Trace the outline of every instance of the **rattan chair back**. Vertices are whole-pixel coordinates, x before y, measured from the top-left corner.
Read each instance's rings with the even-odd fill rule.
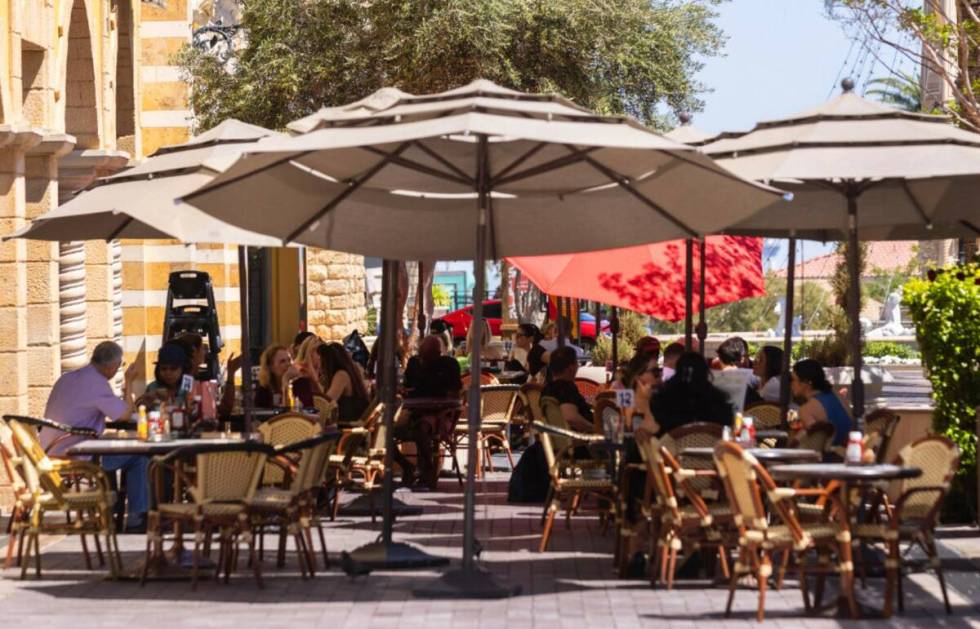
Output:
[[[961,462],[959,448],[945,436],[931,435],[919,439],[903,448],[896,459],[896,464],[920,468],[923,472],[920,476],[895,482],[889,489],[889,494],[895,497],[894,503],[901,506],[900,519],[913,518],[923,518],[934,516],[939,504],[945,496]]]
[[[593,404],[597,396],[604,389],[603,385],[587,378],[575,377],[574,383],[579,392],[585,399]]]
[[[745,408],[744,414],[754,417],[755,423],[756,430],[768,430],[781,428],[783,424],[781,414],[781,410],[778,405],[766,402],[751,405]]]
[[[308,416],[295,413],[286,413],[275,416],[258,427],[263,442],[274,447],[286,446],[312,438],[321,432],[322,428],[319,423]],[[285,473],[281,468],[270,463],[266,468],[262,483],[267,486],[281,484],[285,479]]]
[[[672,456],[677,457],[684,449],[694,447],[713,447],[717,441],[721,439],[723,432],[723,427],[719,424],[707,422],[696,422],[681,426],[667,433],[661,440],[661,445],[670,452]]]
[[[673,470],[666,464],[663,456],[666,451],[657,438],[651,438],[647,440],[638,439],[636,443],[647,468],[648,484],[653,490],[657,505],[663,513],[669,514],[669,518],[679,522],[681,518],[672,475]]]
[[[5,420],[0,419],[0,460],[2,463],[9,482],[15,496],[22,494],[27,490],[26,484],[22,477],[22,472],[18,470],[20,460],[14,448],[14,435],[12,430]]]
[[[571,444],[571,440],[566,437],[544,432],[538,432],[543,447],[549,469],[553,469],[558,455]],[[542,396],[540,402],[544,424],[568,430],[568,426],[562,415],[558,400],[550,396]]]
[[[520,386],[520,393],[524,401],[525,409],[529,409],[531,416],[530,421],[545,422],[541,408],[541,400],[543,388],[540,384],[534,383],[528,383]]]
[[[294,478],[290,486],[290,492],[295,496],[311,491],[319,486],[323,482],[330,456],[333,452],[339,435],[335,434],[323,434],[278,450],[279,454],[287,455],[298,454],[299,460]]]
[[[790,441],[790,447],[809,449],[822,454],[829,450],[834,441],[836,430],[833,424],[827,421],[819,421],[798,432]]]
[[[218,502],[248,502],[252,500],[259,483],[266,461],[276,453],[269,445],[248,442],[202,446],[191,446],[174,452],[176,458],[183,460],[194,459],[195,482],[188,490],[194,501],[199,504]]]
[[[879,408],[867,414],[864,419],[864,429],[868,442],[876,453],[876,461],[885,463],[892,437],[901,417],[891,409]]]
[[[512,418],[520,390],[519,385],[487,385],[481,387],[481,421],[485,423],[504,424],[509,423]]]
[[[32,493],[48,492],[60,503],[63,499],[63,479],[52,462],[48,457],[40,443],[36,432],[24,425],[21,421],[8,419],[8,424],[12,432],[14,444],[17,452],[20,456],[21,469],[28,488]]]

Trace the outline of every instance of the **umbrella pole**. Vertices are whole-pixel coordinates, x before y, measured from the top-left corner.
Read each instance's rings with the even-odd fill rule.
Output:
[[[464,515],[462,561],[460,568],[446,573],[437,581],[414,591],[414,595],[424,597],[503,598],[519,594],[522,588],[498,582],[492,574],[477,566],[474,557],[477,546],[475,535],[475,481],[477,461],[477,438],[481,420],[481,387],[479,372],[482,343],[474,343],[471,355],[471,375],[468,396],[468,436],[466,482],[464,500]],[[481,330],[484,319],[482,296],[485,288],[485,269],[488,229],[492,201],[490,197],[488,143],[486,135],[480,135],[477,162],[478,222],[477,220],[474,300],[472,325]]]
[[[619,359],[618,352],[618,338],[619,328],[618,307],[614,305],[611,307],[610,324],[610,328],[612,335],[611,353],[612,371],[612,376],[614,380],[618,372],[618,363]]]
[[[780,411],[782,420],[785,424],[791,399],[790,384],[791,355],[792,347],[792,333],[794,310],[795,286],[795,275],[796,241],[795,236],[788,239],[788,257],[786,293],[783,316],[784,324],[784,343],[782,363],[780,375]]]
[[[864,414],[864,389],[862,377],[863,360],[862,356],[860,314],[860,299],[861,295],[860,280],[860,266],[858,244],[857,215],[857,199],[859,192],[853,185],[847,188],[848,220],[848,268],[849,282],[848,313],[851,325],[850,336],[853,369],[851,389],[851,394],[853,409],[852,421],[856,426],[859,419]]]
[[[557,341],[557,347],[565,347],[565,335],[567,332],[565,329],[564,304],[564,298],[559,295],[556,299],[556,319]]]
[[[239,281],[240,295],[240,315],[241,337],[240,341],[242,376],[242,394],[243,428],[246,435],[252,434],[252,410],[254,401],[252,397],[252,378],[250,348],[249,304],[248,246],[238,246]]]
[[[693,240],[689,238],[685,240],[685,351],[690,352],[693,348]]]
[[[359,547],[350,553],[350,559],[354,566],[361,566],[372,569],[409,569],[448,564],[447,558],[432,556],[408,544],[393,542],[393,526],[396,510],[404,515],[420,513],[418,508],[401,504],[396,505],[394,500],[393,461],[394,442],[393,427],[395,415],[395,392],[397,384],[397,354],[396,350],[398,319],[397,307],[398,279],[398,261],[385,259],[383,263],[382,288],[382,333],[376,341],[380,343],[378,375],[381,392],[381,400],[384,405],[385,444],[382,512],[383,518],[382,533],[378,541]],[[369,500],[369,513],[373,508],[373,502]]]
[[[706,253],[706,237],[702,236],[699,243],[699,272],[700,276],[699,291],[699,321],[696,327],[696,334],[699,341],[699,352],[703,357],[705,354],[705,342],[708,330],[705,316],[706,270],[706,265],[705,261]]]

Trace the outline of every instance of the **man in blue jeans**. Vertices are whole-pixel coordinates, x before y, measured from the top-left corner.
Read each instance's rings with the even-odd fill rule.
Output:
[[[106,418],[123,421],[131,416],[134,404],[130,386],[137,375],[136,365],[130,365],[125,372],[122,398],[115,395],[109,383],[121,367],[123,356],[122,348],[114,342],[106,341],[96,346],[89,364],[79,369],[63,374],[54,385],[45,408],[45,417],[73,427],[94,429],[99,435],[104,431]],[[108,473],[123,469],[126,474],[126,493],[128,500],[128,512],[126,532],[137,532],[145,530],[148,504],[148,457],[134,455],[102,456],[101,465]],[[83,437],[70,437],[57,443],[49,454],[62,454],[73,444],[84,439]],[[46,450],[62,433],[50,428],[43,428],[40,438]]]

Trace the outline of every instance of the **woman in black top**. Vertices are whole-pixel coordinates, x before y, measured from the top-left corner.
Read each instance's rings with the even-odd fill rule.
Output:
[[[347,351],[340,343],[332,342],[318,347],[320,367],[319,375],[321,387],[326,398],[337,403],[339,421],[349,422],[359,420],[367,409],[370,402],[367,390],[359,371]]]
[[[731,425],[733,421],[733,409],[725,392],[711,384],[709,368],[703,357],[695,352],[688,352],[678,360],[675,374],[651,400],[650,405],[654,418],[659,427],[658,437],[668,433],[672,430],[686,424],[696,422],[710,422],[725,425]]]
[[[536,325],[528,323],[519,324],[515,337],[515,345],[526,352],[525,363],[512,358],[506,364],[507,369],[513,371],[522,371],[528,374],[514,381],[521,384],[535,377],[544,369],[545,365],[543,358],[547,350],[540,343],[544,336]]]
[[[409,359],[404,376],[404,387],[406,391],[406,397],[421,398],[447,398],[459,396],[462,388],[461,374],[458,360],[442,354],[443,349],[442,340],[437,336],[431,335],[424,338],[420,346],[419,354]]]

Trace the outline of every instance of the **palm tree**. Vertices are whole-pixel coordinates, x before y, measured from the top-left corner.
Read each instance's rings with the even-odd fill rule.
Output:
[[[865,95],[875,97],[882,102],[891,106],[908,111],[917,112],[922,110],[923,95],[919,80],[914,76],[903,71],[893,76],[876,78],[869,81],[865,90]]]

